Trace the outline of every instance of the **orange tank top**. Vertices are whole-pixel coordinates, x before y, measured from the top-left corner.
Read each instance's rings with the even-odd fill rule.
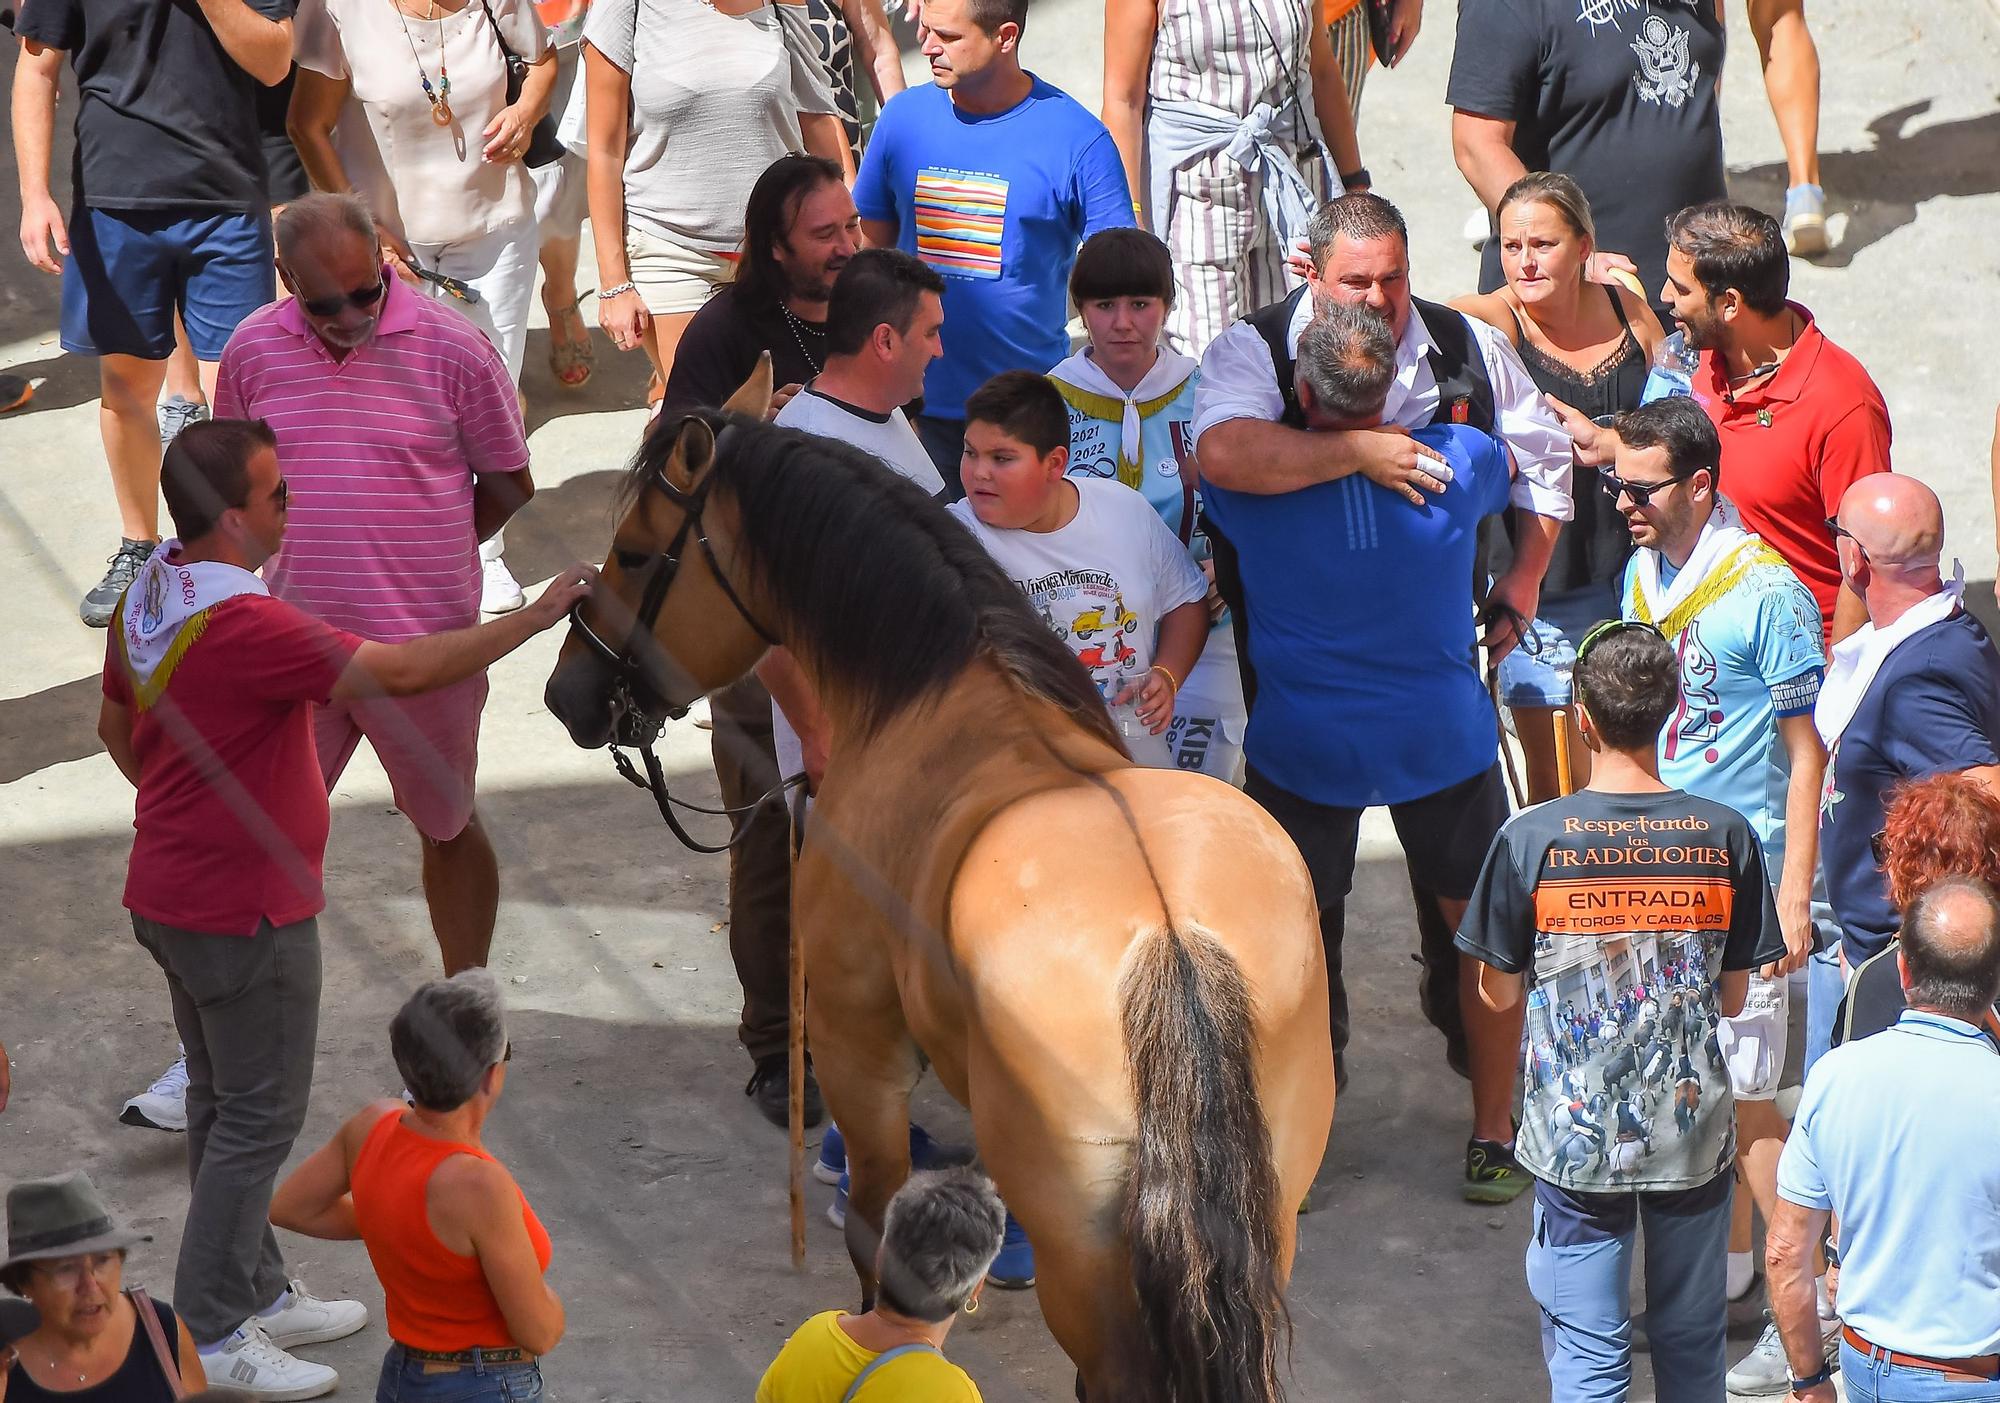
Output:
[[[414,1349],[445,1352],[513,1346],[512,1338],[477,1257],[454,1252],[438,1239],[427,1220],[427,1184],[438,1166],[453,1155],[465,1154],[492,1161],[493,1156],[474,1146],[433,1139],[404,1126],[402,1111],[386,1112],[369,1133],[350,1173],[356,1222],[383,1290],[390,1339]],[[540,1266],[545,1273],[552,1256],[551,1240],[542,1224],[522,1194],[522,1214]]]

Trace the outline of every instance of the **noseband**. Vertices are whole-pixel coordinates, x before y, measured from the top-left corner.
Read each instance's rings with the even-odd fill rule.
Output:
[[[651,553],[613,549],[622,568],[631,572],[649,571],[634,620],[622,647],[615,647],[589,625],[584,613],[585,599],[579,599],[570,611],[570,631],[613,671],[614,734],[609,746],[617,772],[630,783],[649,792],[671,832],[689,850],[705,854],[724,853],[742,842],[758,809],[804,779],[795,775],[749,804],[721,808],[696,805],[672,797],[654,747],[665,724],[640,705],[639,696],[650,691],[637,651],[643,639],[650,639],[667,597],[685,559],[690,536],[698,547],[716,583],[750,629],[769,646],[780,646],[780,640],[756,619],[722,568],[703,524],[702,515],[723,449],[739,431],[735,425],[724,425],[716,437],[710,470],[691,490],[681,491],[657,466],[641,485],[640,494],[656,489],[683,513],[681,522],[665,548]],[[686,831],[673,808],[732,819],[730,838],[721,845],[702,844]],[[644,776],[620,747],[636,748],[644,765]],[[666,708],[668,719],[680,719],[689,708]]]

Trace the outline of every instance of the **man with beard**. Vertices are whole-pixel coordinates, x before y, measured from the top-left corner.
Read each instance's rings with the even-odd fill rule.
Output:
[[[753,187],[745,215],[745,249],[735,279],[695,313],[677,348],[660,411],[671,417],[721,405],[749,378],[761,354],[771,354],[776,392],[769,413],[774,416],[826,367],[828,304],[836,277],[860,247],[860,221],[838,165],[814,156],[792,154],[774,161]],[[754,1064],[745,1092],[773,1126],[786,1126],[788,1099],[790,857],[789,821],[777,788],[781,777],[774,747],[771,695],[754,674],[711,697],[712,752],[724,805],[743,809],[769,799],[750,819],[729,855],[730,943],[744,997],[738,1037]],[[817,1125],[824,1111],[809,1065],[805,1090],[805,1124]]]
[[[1842,581],[1834,533],[1827,527],[1849,486],[1867,474],[1889,471],[1891,430],[1884,397],[1857,359],[1826,337],[1809,310],[1788,299],[1789,259],[1779,221],[1746,205],[1717,201],[1682,209],[1668,221],[1666,280],[1660,295],[1702,356],[1693,393],[1718,428],[1731,499],[1745,526],[1784,558],[1818,602],[1829,646],[1867,622],[1866,606]],[[1615,438],[1572,411],[1564,416],[1584,465],[1610,462]]]
[[[753,187],[745,212],[745,249],[733,281],[718,291],[692,318],[678,345],[661,404],[663,413],[682,414],[696,408],[721,406],[748,379],[761,353],[771,353],[775,387],[772,416],[823,368],[826,356],[826,316],[833,281],[861,243],[859,218],[838,164],[812,155],[790,154],[772,163]]]

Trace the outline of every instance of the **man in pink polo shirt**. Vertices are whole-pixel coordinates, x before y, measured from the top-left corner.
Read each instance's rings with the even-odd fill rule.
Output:
[[[288,535],[264,572],[273,595],[360,637],[389,643],[472,625],[480,618],[480,543],[495,534],[534,492],[518,401],[504,361],[470,321],[443,302],[419,295],[385,271],[369,209],[354,196],[314,194],[288,205],[278,219],[280,275],[292,295],[245,318],[223,352],[215,403],[218,416],[262,419],[273,427],[292,498]],[[446,975],[487,962],[500,889],[495,853],[473,807],[478,731],[488,683],[482,673],[429,696],[331,703],[316,714],[317,751],[329,791],[365,735],[390,778],[397,804],[422,835],[422,883]]]
[[[483,626],[444,631],[397,643],[367,641],[274,598],[255,572],[281,545],[290,494],[268,425],[224,418],[188,427],[164,453],[163,492],[177,533],[144,563],[113,614],[98,731],[113,760],[138,791],[125,897],[137,939],[164,971],[188,1063],[187,1124],[191,1196],[172,1297],[211,1377],[259,1398],[305,1399],[332,1390],[338,1379],[331,1367],[292,1357],[285,1346],[330,1341],[362,1328],[368,1315],[361,1303],[317,1300],[291,1280],[267,1217],[274,1184],[304,1122],[313,1073],[321,978],[317,925],[330,809],[314,750],[313,706],[427,692],[475,675],[535,634],[560,622],[595,577],[590,567],[571,567],[530,607]]]

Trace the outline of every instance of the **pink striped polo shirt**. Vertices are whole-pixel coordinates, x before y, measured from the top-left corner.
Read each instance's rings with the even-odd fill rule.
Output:
[[[474,477],[526,469],[529,456],[515,391],[504,362],[478,329],[462,315],[386,274],[389,289],[373,339],[337,361],[307,324],[294,298],[280,300],[246,317],[226,345],[219,369],[216,416],[265,419],[274,430],[291,500],[283,546],[262,571],[270,592],[334,626],[377,641],[396,641],[477,623],[481,576],[474,530]]]

